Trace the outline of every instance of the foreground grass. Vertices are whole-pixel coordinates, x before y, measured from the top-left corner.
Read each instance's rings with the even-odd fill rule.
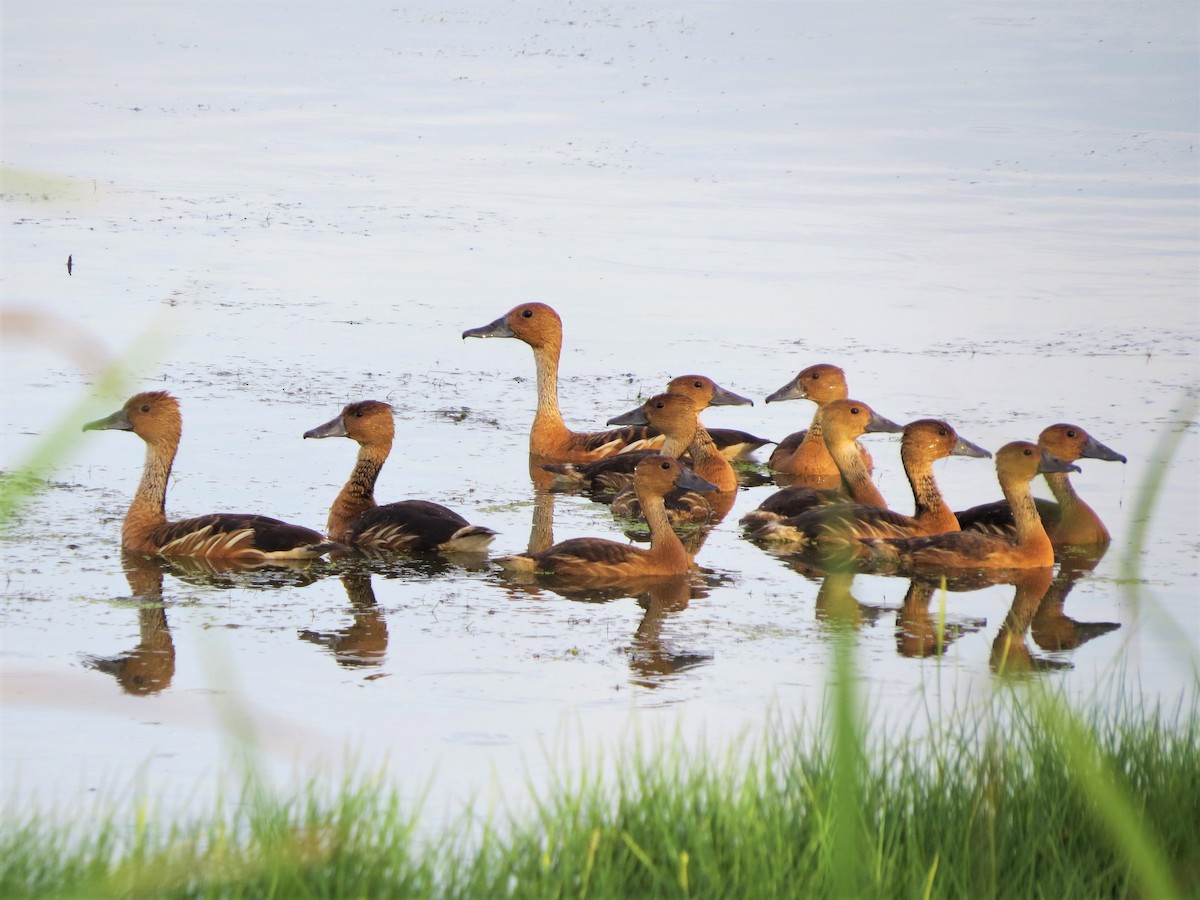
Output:
[[[1200,730],[1195,707],[1166,714],[1136,710],[1132,704],[1078,720],[1092,759],[1131,803],[1133,826],[1160,866],[1148,885],[1097,807],[1103,801],[1076,772],[1080,761],[1060,732],[1039,727],[1042,714],[1016,692],[1000,694],[988,710],[961,718],[927,738],[869,739],[854,774],[856,802],[847,807],[836,739],[804,738],[796,727],[776,726],[754,747],[720,760],[703,753],[686,760],[663,741],[620,760],[618,780],[583,772],[538,800],[535,812],[518,820],[465,821],[437,835],[417,834],[415,818],[382,783],[365,777],[324,795],[315,784],[287,799],[249,788],[234,807],[188,827],[153,825],[145,814],[76,829],[33,816],[17,823],[8,816],[0,839],[0,897],[713,897],[880,896],[911,897],[1049,897],[1200,896]]]

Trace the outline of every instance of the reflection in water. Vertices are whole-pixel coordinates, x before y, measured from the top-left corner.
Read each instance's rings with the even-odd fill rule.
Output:
[[[1067,597],[1076,582],[1083,576],[1093,570],[1106,550],[1106,546],[1089,555],[1064,555],[1060,568],[1033,617],[1030,628],[1033,639],[1041,649],[1050,652],[1073,650],[1090,640],[1120,628],[1119,623],[1099,622],[1080,622],[1065,615],[1064,606]]]
[[[131,650],[114,657],[84,656],[84,665],[114,676],[125,693],[141,696],[157,693],[169,686],[175,671],[175,649],[169,629],[162,594],[164,565],[156,560],[122,551],[122,564],[133,598],[138,601],[139,643]]]
[[[896,621],[896,649],[903,657],[920,658],[942,654],[948,646],[964,634],[978,631],[986,624],[986,620],[957,617],[952,620],[948,616],[944,619],[931,613],[930,609],[931,601],[941,584],[940,580],[912,578]]]
[[[1036,657],[1028,645],[1026,636],[1033,617],[1052,582],[1054,571],[1051,567],[1029,570],[1012,576],[1015,589],[1013,602],[992,644],[990,663],[996,674],[1018,676],[1046,670],[1070,668],[1069,662]]]
[[[301,587],[313,583],[334,570],[323,560],[226,560],[197,557],[149,557],[122,550],[122,564],[133,598],[139,601],[139,644],[130,651],[113,657],[84,656],[85,667],[112,674],[125,692],[137,695],[157,693],[169,686],[175,671],[175,649],[168,625],[163,595],[163,575],[170,574],[189,584],[207,588],[228,589],[273,589]]]
[[[321,632],[304,629],[299,632],[300,639],[325,647],[333,654],[339,665],[348,667],[379,666],[384,661],[388,642],[387,622],[378,607],[371,583],[371,573],[367,571],[346,571],[341,577],[351,605],[352,624],[346,628],[330,632]]]
[[[632,683],[646,687],[658,687],[669,677],[712,660],[712,654],[677,651],[664,639],[663,628],[672,615],[686,609],[691,600],[707,597],[709,588],[726,580],[722,577],[696,574],[666,578],[632,578],[615,581],[591,581],[575,578],[570,579],[527,573],[505,573],[503,584],[510,595],[516,597],[535,597],[551,592],[574,602],[605,603],[624,598],[635,598],[645,612],[628,647],[629,663],[633,673]]]

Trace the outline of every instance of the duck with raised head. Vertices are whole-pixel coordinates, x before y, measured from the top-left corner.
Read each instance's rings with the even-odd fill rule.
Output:
[[[395,428],[392,406],[382,401],[366,400],[347,404],[334,419],[304,433],[303,438],[347,437],[359,444],[357,459],[349,479],[336,497],[330,510],[327,527],[331,538],[363,550],[376,552],[439,551],[476,553],[485,551],[496,533],[493,529],[471,524],[461,515],[436,502],[424,500],[405,500],[382,505],[375,503],[374,490],[379,474],[391,451]]]
[[[736,394],[723,388],[705,375],[682,375],[671,379],[667,384],[666,392],[683,394],[691,396],[699,410],[722,405],[753,405],[753,400]],[[731,461],[750,458],[754,450],[773,442],[742,430],[718,428],[708,428],[708,432],[714,443],[723,455]]]
[[[1003,446],[995,455],[997,476],[1002,490],[1014,514],[1015,528],[1013,538],[973,531],[959,531],[908,538],[866,538],[861,541],[869,549],[871,562],[902,570],[957,569],[1019,569],[1049,567],[1054,564],[1054,550],[1038,515],[1030,488],[1030,481],[1039,474],[1079,471],[1078,467],[1053,456],[1031,442],[1017,441]]]
[[[699,411],[687,395],[666,393],[654,396],[638,407],[609,420],[608,424],[639,425],[662,423],[670,428],[678,441],[687,438],[686,462],[695,473],[716,487],[715,491],[695,491],[677,489],[669,493],[664,500],[669,519],[675,524],[687,523],[710,524],[720,521],[732,506],[738,485],[737,477],[730,462],[715,445],[699,418]],[[632,486],[626,486],[612,499],[612,509],[615,514],[636,518],[642,517],[640,500]]]
[[[818,410],[818,423],[828,451],[837,464],[840,480],[840,488],[817,488],[806,485],[794,485],[780,489],[742,517],[741,523],[747,530],[754,531],[773,521],[779,521],[821,505],[850,502],[886,508],[887,504],[872,479],[858,444],[858,438],[867,433],[898,433],[903,430],[901,426],[879,415],[861,401],[845,399],[827,402]]]
[[[586,462],[602,458],[631,448],[648,437],[645,429],[622,429],[589,433],[572,431],[566,426],[559,407],[558,390],[558,375],[563,336],[562,321],[557,312],[545,303],[532,302],[519,305],[487,325],[465,330],[461,337],[496,338],[514,338],[529,344],[534,354],[537,388],[537,407],[530,433],[529,452],[539,463],[554,462]]]
[[[1107,545],[1111,539],[1109,532],[1101,519],[1090,506],[1079,497],[1066,472],[1052,472],[1044,476],[1056,501],[1035,498],[1037,511],[1054,547]],[[1038,437],[1038,446],[1060,459],[1070,463],[1085,458],[1126,463],[1126,457],[1096,440],[1086,431],[1077,425],[1060,423],[1045,428]],[[1007,501],[995,501],[956,513],[963,530],[1011,534],[1015,528],[1012,511]]]
[[[844,544],[850,542],[855,549],[862,547],[856,539],[864,537],[907,537],[959,530],[959,523],[939,490],[933,471],[933,462],[951,456],[990,458],[992,453],[959,436],[949,423],[936,419],[920,419],[905,425],[901,440],[901,460],[913,494],[914,512],[910,515],[863,503],[846,503],[811,509],[781,521],[768,523],[752,535],[756,539],[774,542],[796,543],[808,546],[830,543]]]
[[[134,394],[119,411],[83,426],[83,430],[119,430],[133,432],[147,444],[143,474],[122,526],[122,548],[132,553],[169,556],[258,561],[314,558],[346,547],[308,528],[257,514],[216,513],[170,522],[165,515],[166,489],[181,438],[182,422],[179,401],[164,390]]]
[[[662,497],[675,488],[703,491],[716,489],[675,459],[656,454],[639,462],[635,470],[635,487],[645,512],[650,531],[650,548],[646,549],[608,539],[589,537],[567,539],[539,552],[518,554],[496,559],[503,568],[515,573],[546,574],[563,578],[587,580],[597,583],[648,577],[673,577],[686,574],[690,566],[690,557],[668,519]]]
[[[820,413],[822,408],[830,402],[847,399],[849,394],[844,371],[835,365],[823,363],[809,366],[801,371],[789,382],[765,398],[767,403],[798,399],[812,400],[817,406],[810,427],[790,434],[777,444],[768,461],[768,468],[779,473],[815,480],[813,486],[822,487],[821,479],[838,480],[840,472],[823,439]],[[873,462],[867,449],[858,443],[858,447],[868,474],[873,468]]]

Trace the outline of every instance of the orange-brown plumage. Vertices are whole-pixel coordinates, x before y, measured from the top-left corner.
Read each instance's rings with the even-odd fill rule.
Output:
[[[921,419],[905,425],[901,441],[901,459],[914,498],[914,513],[907,515],[893,510],[860,503],[846,503],[811,509],[778,522],[770,522],[754,533],[754,537],[762,540],[813,545],[826,542],[852,542],[858,547],[857,539],[865,537],[905,537],[959,530],[959,523],[942,496],[933,473],[933,463],[954,454],[982,458],[992,456],[989,452],[961,438],[947,422],[935,419]]]
[[[741,524],[749,530],[756,530],[770,522],[784,519],[818,506],[850,501],[886,509],[886,502],[873,482],[856,440],[865,433],[902,431],[902,427],[877,414],[867,405],[852,399],[829,401],[818,410],[817,421],[822,432],[822,438],[839,471],[840,489],[828,489],[799,485],[786,487],[767,498],[760,506],[742,517]]]
[[[778,443],[768,460],[768,467],[778,473],[816,480],[815,486],[823,486],[819,479],[839,479],[840,472],[823,439],[820,415],[821,409],[830,402],[847,399],[849,394],[844,371],[839,367],[829,364],[815,364],[804,369],[785,385],[766,398],[767,403],[796,399],[809,399],[817,405],[810,428],[791,433]],[[859,443],[858,448],[868,473],[872,470],[873,464],[868,450]]]
[[[391,406],[381,401],[369,400],[347,404],[336,418],[305,433],[304,438],[347,437],[359,444],[356,462],[350,477],[331,505],[327,528],[331,538],[364,550],[385,552],[425,550],[480,552],[486,549],[496,533],[491,529],[470,524],[464,517],[440,504],[425,500],[405,500],[379,506],[375,500],[374,489],[380,472],[390,453],[394,438],[395,423]]]
[[[513,572],[552,574],[559,577],[585,580],[595,583],[642,577],[671,577],[686,574],[690,565],[689,555],[672,528],[663,503],[663,496],[676,487],[692,490],[705,490],[713,487],[671,457],[655,455],[638,462],[635,472],[635,488],[644,509],[650,532],[650,545],[648,549],[605,539],[588,537],[568,539],[539,552],[519,554],[496,559],[501,566]]]
[[[563,335],[561,318],[549,305],[532,302],[517,306],[503,316],[487,325],[463,331],[462,337],[494,337],[515,338],[529,344],[534,354],[537,385],[537,406],[530,432],[529,453],[541,463],[572,462],[586,462],[609,456],[646,437],[646,429],[622,429],[589,433],[572,431],[566,426],[559,407],[558,392],[558,374]]]
[[[869,548],[872,561],[903,570],[982,568],[993,569],[1019,569],[1053,566],[1054,551],[1037,512],[1030,489],[1030,481],[1040,473],[1079,471],[1078,467],[1053,457],[1033,443],[1018,441],[1007,444],[996,453],[996,471],[1001,488],[1014,514],[1015,528],[1013,538],[971,531],[961,531],[899,539],[866,539],[862,542]]]
[[[292,559],[312,558],[343,547],[313,530],[261,515],[221,513],[168,522],[165,513],[165,492],[181,437],[182,421],[178,401],[165,391],[153,391],[136,394],[119,410],[106,418],[86,424],[84,430],[110,429],[132,431],[144,440],[147,448],[142,477],[122,526],[122,547],[134,553],[249,560]]]
[[[1054,547],[1107,545],[1111,540],[1109,532],[1098,515],[1076,492],[1066,472],[1045,473],[1045,479],[1057,502],[1035,499],[1038,512]],[[1038,438],[1038,446],[1058,458],[1070,463],[1085,458],[1125,462],[1127,458],[1097,441],[1080,426],[1060,423],[1045,428]],[[956,513],[964,530],[975,530],[1010,535],[1014,528],[1012,512],[1007,501],[996,501]]]

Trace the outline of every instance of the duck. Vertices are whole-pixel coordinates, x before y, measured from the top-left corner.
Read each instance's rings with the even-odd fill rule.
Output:
[[[753,405],[753,400],[724,389],[707,376],[689,374],[674,377],[667,383],[666,392],[685,394],[692,397],[698,409],[703,410],[710,406],[729,405]],[[709,428],[708,432],[717,448],[729,461],[748,460],[754,451],[774,442],[742,430]]]
[[[165,515],[166,489],[181,439],[182,419],[179,401],[167,391],[152,391],[135,394],[120,409],[106,417],[83,425],[83,430],[117,430],[133,432],[147,444],[142,476],[121,528],[122,549],[135,554],[245,561],[262,561],[310,559],[347,548],[312,529],[257,514],[216,513],[170,522]]]
[[[1030,487],[1031,480],[1039,474],[1077,472],[1079,467],[1055,457],[1031,442],[1015,441],[1002,446],[995,456],[995,465],[1000,486],[1014,513],[1015,530],[1012,538],[975,531],[958,531],[904,538],[863,538],[862,543],[870,550],[870,562],[898,568],[906,571],[926,569],[1025,569],[1051,567],[1054,563],[1054,549],[1038,515]]]
[[[395,430],[393,409],[386,401],[364,400],[347,404],[337,416],[325,423],[304,433],[303,438],[348,437],[360,446],[352,474],[333,502],[326,529],[332,539],[364,551],[386,552],[433,551],[483,553],[498,533],[489,528],[471,524],[461,515],[438,503],[425,500],[405,500],[382,505],[375,503],[374,490],[379,474],[391,451]]]
[[[696,474],[715,486],[716,490],[700,492],[678,489],[669,493],[664,500],[669,518],[673,524],[691,523],[714,524],[722,519],[732,506],[738,485],[737,476],[729,460],[721,453],[700,421],[699,410],[687,395],[665,393],[650,398],[642,405],[626,413],[608,420],[608,424],[665,426],[674,437],[671,450],[686,438],[687,463]],[[618,492],[611,503],[613,514],[636,518],[642,517],[640,498],[631,485]]]
[[[849,398],[827,402],[819,409],[816,421],[829,453],[838,465],[841,488],[818,488],[807,485],[792,485],[775,492],[756,508],[742,516],[741,525],[749,531],[756,531],[770,522],[783,520],[820,505],[850,502],[886,508],[886,502],[872,480],[864,458],[858,447],[858,438],[867,433],[898,433],[903,430],[901,426],[882,416],[860,401]]]
[[[766,403],[808,398],[818,406],[810,427],[790,434],[778,443],[768,459],[768,468],[778,473],[815,480],[813,486],[822,487],[821,479],[838,480],[840,471],[823,441],[820,414],[821,409],[831,401],[848,399],[849,393],[844,370],[832,364],[822,363],[809,366],[801,371],[789,382],[765,398]],[[858,447],[868,474],[873,470],[873,461],[868,450],[859,443]]]
[[[870,504],[846,503],[811,509],[780,521],[770,522],[753,534],[755,539],[773,542],[799,543],[809,546],[831,542],[850,543],[856,549],[863,547],[856,539],[864,537],[904,537],[959,531],[959,522],[939,491],[933,471],[933,462],[951,456],[991,458],[990,452],[961,437],[949,423],[939,419],[928,418],[914,421],[904,426],[901,441],[901,459],[914,499],[914,511],[911,516]]]
[[[575,432],[567,427],[560,411],[558,395],[558,374],[563,338],[562,318],[552,307],[539,301],[519,305],[489,324],[465,330],[461,338],[515,338],[529,345],[534,353],[537,387],[537,406],[529,438],[529,454],[541,463],[588,462],[641,446],[648,436],[645,429],[622,429],[598,432]]]
[[[650,398],[636,410],[608,420],[608,424],[630,424],[649,427],[664,440],[658,449],[630,450],[587,463],[546,463],[541,468],[555,475],[554,487],[584,487],[597,491],[617,492],[627,487],[632,488],[635,467],[645,457],[658,454],[680,459],[692,443],[699,425],[698,412],[693,395],[681,393],[663,393]],[[727,460],[722,456],[725,466],[732,470]],[[709,477],[693,467],[703,477]]]
[[[1052,544],[1057,548],[1067,547],[1106,546],[1112,541],[1109,531],[1094,510],[1078,496],[1066,472],[1046,473],[1045,479],[1056,501],[1035,498],[1037,509]],[[1126,463],[1126,457],[1101,443],[1078,425],[1059,423],[1045,428],[1039,435],[1037,445],[1059,459],[1070,462],[1085,458]],[[963,530],[1012,533],[1014,526],[1012,511],[1007,501],[996,501],[956,513]]]
[[[539,552],[510,555],[494,560],[505,570],[512,573],[552,575],[563,578],[601,583],[649,577],[675,577],[686,575],[690,567],[690,557],[668,519],[663,499],[668,492],[677,488],[700,491],[715,491],[715,486],[701,478],[675,458],[654,454],[640,461],[635,469],[634,483],[650,528],[650,548],[646,549],[602,538],[588,537],[567,539]]]

